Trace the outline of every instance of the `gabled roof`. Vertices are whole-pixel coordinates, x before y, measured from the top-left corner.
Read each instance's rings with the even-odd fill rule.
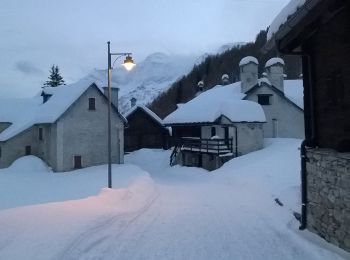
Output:
[[[132,108],[126,113],[124,115],[126,118],[127,119],[133,114],[137,111],[140,110],[142,111],[151,117],[156,123],[160,125],[160,126],[165,128],[165,126],[163,124],[163,120],[156,115],[155,113],[145,106],[143,105],[137,105]]]
[[[303,110],[303,84],[302,80],[284,80],[284,94],[283,92],[272,85],[267,78],[261,78],[263,79],[259,79],[259,83],[250,89],[245,93],[246,95],[244,99],[245,99],[250,95],[256,91],[261,85],[264,85],[272,90],[278,95],[284,99],[289,103],[299,109]]]
[[[318,14],[321,14],[320,10],[327,8],[326,4],[332,1],[324,0],[291,0],[281,11],[275,18],[271,24],[268,31],[267,38],[267,42],[265,46],[264,45],[264,50],[268,50],[272,49],[276,45],[280,49],[281,40],[295,30],[299,26],[304,29],[309,27],[317,18]],[[296,33],[292,38],[299,34],[300,33]],[[292,48],[298,47],[297,45]]]
[[[73,84],[57,87],[57,89],[50,99],[46,103],[42,103],[42,98],[39,96],[23,101],[24,105],[20,109],[16,109],[12,116],[6,116],[5,114],[11,111],[16,105],[16,100],[8,100],[7,102],[9,106],[0,112],[0,122],[10,122],[12,126],[10,126],[0,133],[0,141],[5,141],[9,139],[36,124],[51,123],[56,122],[81,95],[90,87],[96,88],[99,93],[106,99],[107,99],[94,82],[84,79]],[[116,108],[112,105],[113,109],[117,112],[125,124],[127,124],[127,120],[118,112]]]
[[[225,116],[232,122],[265,122],[266,120],[264,112],[261,106],[255,102],[252,101],[242,100],[245,95],[241,93],[240,81],[233,84],[223,86],[219,85],[207,91],[202,93],[197,97],[182,105],[176,110],[165,118],[163,121],[165,125],[172,125],[187,124],[191,123],[195,124],[208,123],[213,123],[221,116]]]

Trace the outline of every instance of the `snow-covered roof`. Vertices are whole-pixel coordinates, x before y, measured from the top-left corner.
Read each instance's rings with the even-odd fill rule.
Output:
[[[279,64],[283,65],[284,66],[285,64],[283,59],[278,57],[275,57],[270,59],[266,62],[265,67],[266,68],[267,68],[274,65]]]
[[[278,31],[281,26],[282,25],[287,21],[289,17],[295,13],[306,1],[307,0],[290,0],[290,1],[275,18],[271,24],[268,31],[267,36],[267,40],[270,40],[274,34]]]
[[[302,109],[304,109],[303,94],[303,80],[284,80],[284,92],[286,97],[295,104]]]
[[[232,84],[224,86],[219,85],[203,93],[177,109],[163,120],[164,124],[204,123],[212,123],[221,116],[225,116],[233,122],[265,122],[266,120],[264,112],[261,106],[255,102],[245,100],[241,100],[245,95],[241,93],[241,86],[240,81]]]
[[[138,109],[141,109],[148,114],[156,121],[161,125],[163,125],[163,123],[162,119],[155,114],[155,113],[145,106],[143,105],[138,105],[136,106],[135,106],[128,111],[128,112],[124,114],[125,118],[127,118]]]
[[[46,86],[48,87],[43,87],[42,89],[44,93],[48,95],[52,95],[56,93],[60,88],[60,86],[58,87],[50,87]]]
[[[244,57],[239,63],[239,66],[243,66],[248,64],[250,63],[254,63],[258,65],[259,63],[257,59],[258,58],[256,58],[252,56],[246,56],[248,57]]]
[[[14,112],[10,111],[16,106],[16,100],[8,100],[5,105],[1,100],[0,104],[4,104],[4,106],[1,105],[0,116],[0,122],[9,122],[13,124],[0,133],[0,141],[5,141],[36,124],[45,123],[54,123],[88,88],[95,83],[90,80],[84,79],[72,84],[58,87],[54,94],[46,103],[42,103],[42,99],[40,95],[22,102],[24,103]],[[5,114],[10,113],[10,116]]]

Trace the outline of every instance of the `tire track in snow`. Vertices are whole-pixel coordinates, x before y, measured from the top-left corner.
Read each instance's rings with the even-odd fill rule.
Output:
[[[84,254],[88,253],[99,245],[104,243],[109,238],[117,233],[116,238],[120,236],[128,229],[130,225],[143,215],[154,203],[158,199],[160,195],[158,191],[156,191],[156,194],[149,200],[147,204],[140,209],[135,212],[130,212],[121,214],[117,214],[113,216],[108,219],[104,220],[99,224],[90,228],[86,231],[82,233],[78,236],[66,247],[55,257],[52,259],[62,260],[79,259],[84,258]]]

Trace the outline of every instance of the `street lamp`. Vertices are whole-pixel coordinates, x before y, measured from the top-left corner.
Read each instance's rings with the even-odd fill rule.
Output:
[[[112,65],[111,60],[112,56],[117,56],[113,63],[113,64],[121,57],[126,57],[123,63],[123,65],[129,72],[135,65],[135,63],[134,63],[130,53],[111,53],[110,50],[110,43],[109,41],[107,42],[108,48],[108,188],[112,188],[112,165],[111,144],[111,75]],[[116,108],[118,109],[118,104]]]

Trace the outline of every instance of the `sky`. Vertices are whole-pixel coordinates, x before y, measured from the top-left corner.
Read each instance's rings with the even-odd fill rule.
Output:
[[[143,60],[148,55],[155,52],[162,52],[178,55],[200,55],[218,48],[223,45],[228,43],[253,41],[260,30],[267,28],[274,18],[290,0],[172,0],[149,0],[145,1],[137,0],[95,0],[0,0],[0,97],[27,97],[35,95],[39,91],[49,75],[49,70],[52,64],[58,65],[62,75],[67,83],[71,83],[85,76],[95,68],[102,69],[107,67],[107,41],[111,41],[111,52],[132,52],[135,62]]]

